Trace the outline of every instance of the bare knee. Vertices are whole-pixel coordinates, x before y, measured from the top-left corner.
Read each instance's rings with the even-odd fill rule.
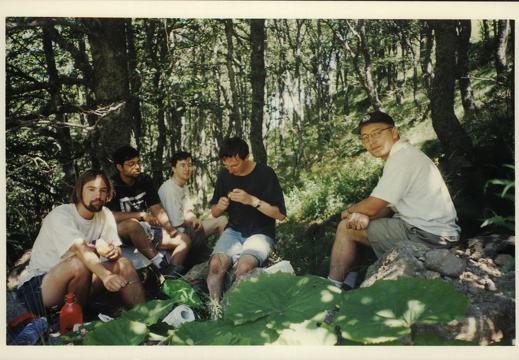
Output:
[[[212,256],[209,265],[209,274],[213,276],[220,276],[226,272],[230,266],[231,265],[231,261],[230,260],[226,255],[218,253]]]
[[[251,271],[255,268],[259,266],[259,260],[255,257],[251,255],[246,254],[241,256],[238,262],[236,272],[236,276],[240,276],[247,273]]]

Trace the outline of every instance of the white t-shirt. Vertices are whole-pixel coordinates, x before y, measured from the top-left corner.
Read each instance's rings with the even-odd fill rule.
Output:
[[[170,178],[161,185],[158,192],[162,205],[166,212],[172,225],[178,227],[184,223],[185,213],[194,209],[187,186],[181,187],[178,185]],[[178,230],[184,231],[183,227]]]
[[[457,215],[446,185],[439,171],[433,162],[421,151],[409,143],[408,139],[402,138],[393,145],[384,167],[382,176],[372,193],[371,196],[387,201],[397,217],[421,229],[433,234],[441,236],[459,236],[460,228],[456,223]]]
[[[65,204],[56,207],[47,215],[43,221],[42,226],[33,246],[31,257],[26,273],[22,274],[19,282],[19,286],[33,277],[38,275],[47,273],[49,270],[61,262],[74,255],[70,248],[74,241],[78,239],[85,240],[90,243],[101,238],[108,242],[112,241],[115,246],[120,246],[121,242],[118,235],[115,219],[111,211],[105,207],[99,212],[94,214],[93,220],[87,220],[80,216],[76,208],[75,204]]]

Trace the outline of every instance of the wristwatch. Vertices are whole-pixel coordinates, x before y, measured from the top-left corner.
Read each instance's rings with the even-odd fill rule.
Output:
[[[262,204],[261,200],[258,200],[258,202],[255,207],[257,210],[261,205]]]

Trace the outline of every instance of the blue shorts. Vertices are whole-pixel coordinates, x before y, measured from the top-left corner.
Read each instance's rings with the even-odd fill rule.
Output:
[[[145,232],[148,238],[152,243],[155,247],[157,247],[163,237],[163,229],[161,226],[157,226],[151,225],[148,222],[144,221],[140,221],[139,223]],[[124,245],[129,246],[133,246],[133,245],[130,240],[125,241],[124,239],[121,239]]]
[[[259,261],[260,265],[267,259],[269,254],[272,249],[274,242],[272,238],[262,234],[256,234],[246,238],[244,238],[241,233],[230,228],[226,228],[218,240],[213,250],[212,255],[219,253],[224,254],[230,258],[233,264],[238,260],[241,255],[246,254],[256,257]]]
[[[21,287],[17,289],[16,294],[18,301],[25,305],[31,313],[36,315],[43,316],[47,316],[47,310],[46,310],[43,302],[41,285],[43,277],[46,275],[42,274],[43,275],[36,276],[24,283]]]

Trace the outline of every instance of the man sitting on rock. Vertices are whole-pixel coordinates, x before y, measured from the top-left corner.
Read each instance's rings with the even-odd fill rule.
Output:
[[[382,176],[369,197],[355,204],[349,206],[341,214],[342,220],[337,227],[336,236],[331,255],[329,278],[339,289],[348,290],[355,286],[357,274],[354,270],[360,260],[358,253],[363,245],[373,248],[377,257],[380,257],[396,243],[405,240],[424,244],[431,248],[447,248],[459,242],[460,228],[456,223],[457,215],[446,185],[438,169],[426,155],[409,143],[408,139],[400,137],[392,117],[380,111],[376,111],[366,115],[351,133],[359,135],[369,153],[385,162]]]
[[[132,308],[138,304],[146,302],[145,294],[136,270],[130,261],[122,257],[116,223],[113,215],[104,205],[113,196],[113,187],[109,178],[104,172],[96,170],[88,170],[79,177],[71,197],[71,203],[58,206],[47,215],[33,246],[31,258],[26,272],[21,276],[17,293],[18,300],[29,308],[29,312],[45,317],[51,309],[61,307],[64,303],[65,295],[70,292],[75,294],[78,303],[83,307],[87,306],[91,298],[103,290],[118,292],[127,308]],[[95,246],[95,242],[100,243],[104,240],[105,250]],[[101,254],[107,261],[100,261]]]

